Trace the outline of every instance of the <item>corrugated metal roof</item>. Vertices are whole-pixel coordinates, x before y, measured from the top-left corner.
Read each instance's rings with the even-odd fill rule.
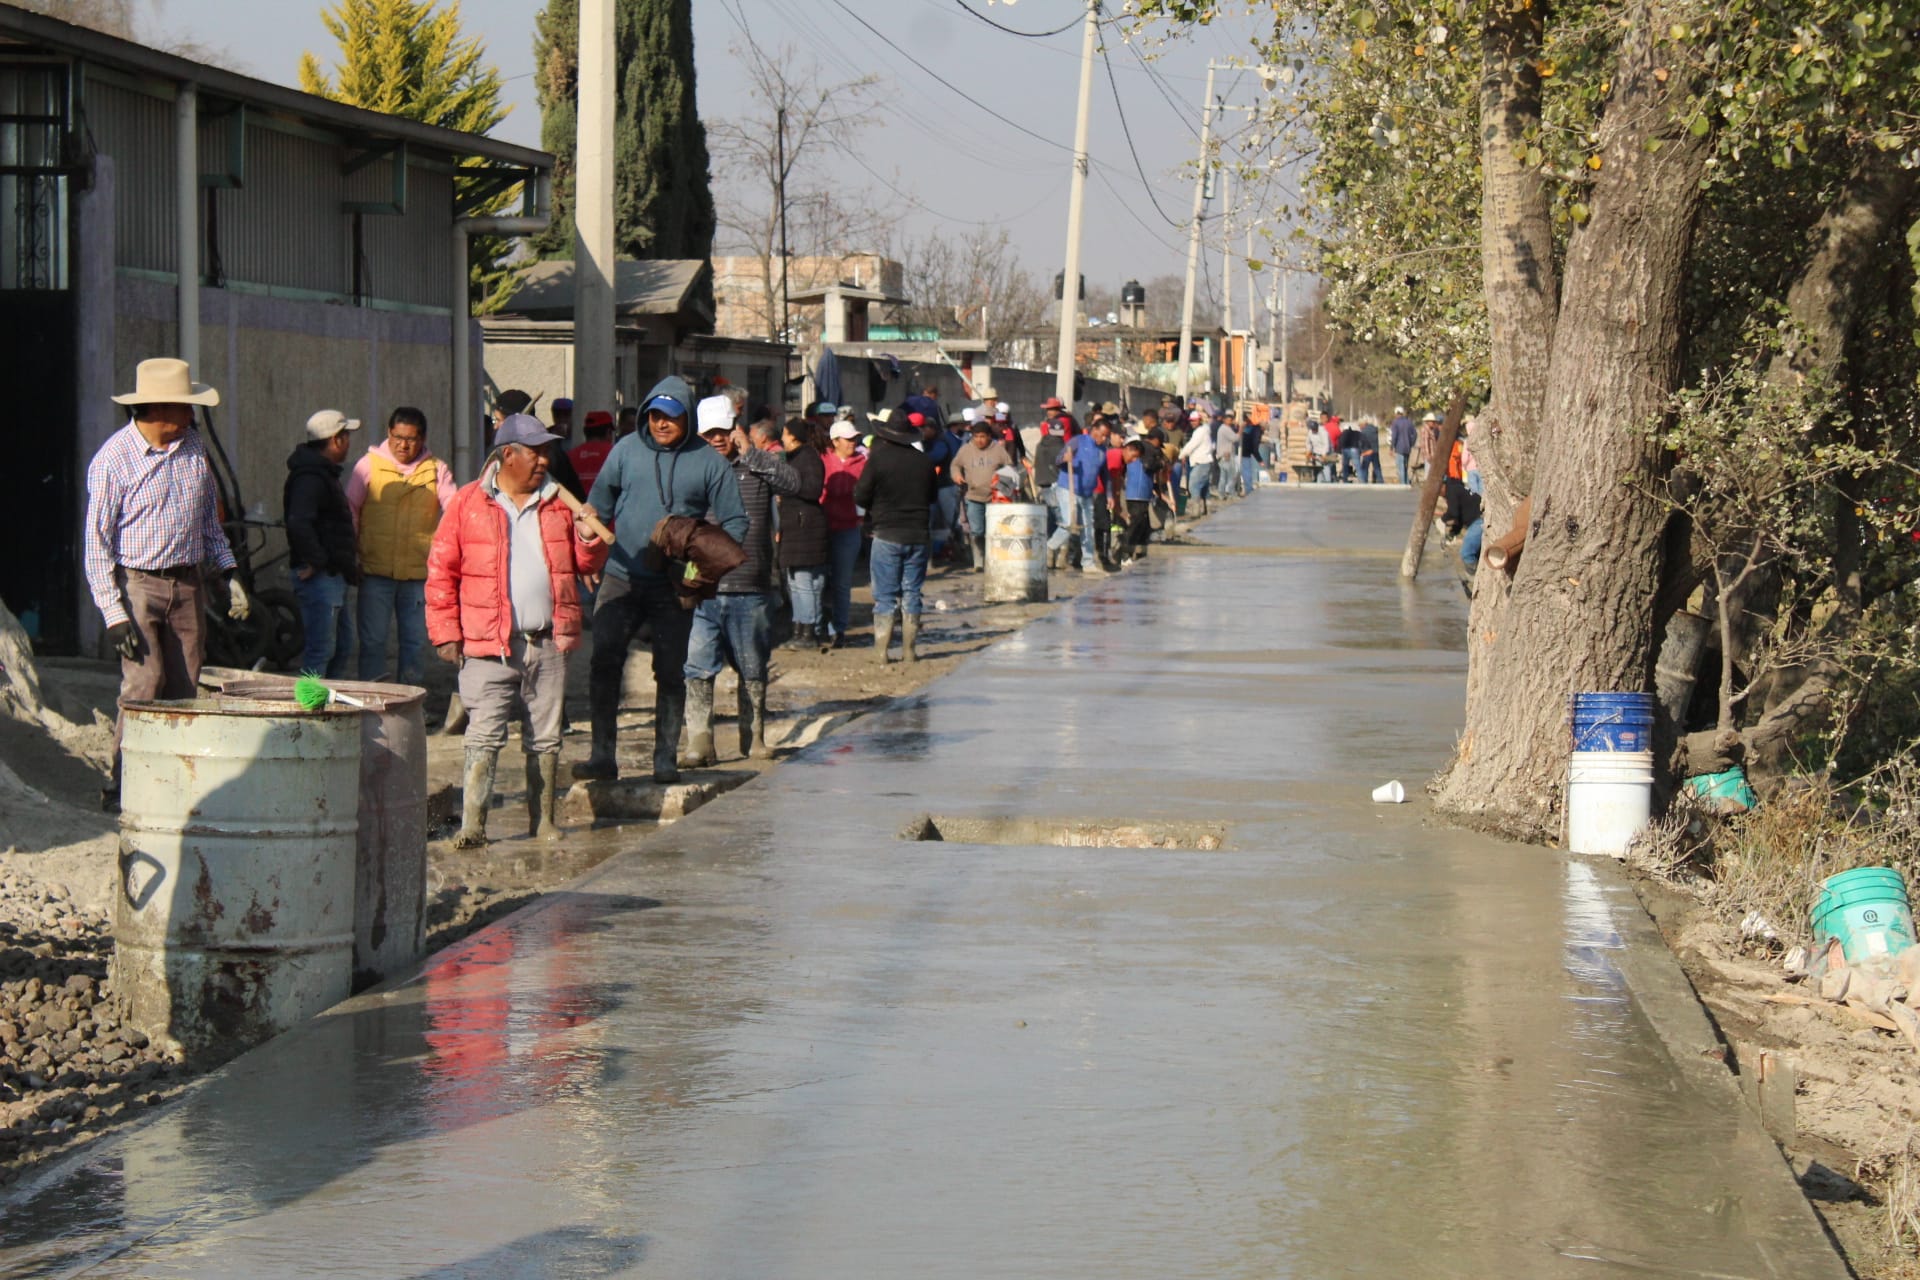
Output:
[[[694,291],[711,266],[704,260],[620,260],[616,261],[614,310],[617,317],[672,316],[700,310]],[[502,310],[506,314],[535,319],[564,319],[572,317],[574,298],[574,263],[568,259],[535,263],[519,272],[519,285]]]

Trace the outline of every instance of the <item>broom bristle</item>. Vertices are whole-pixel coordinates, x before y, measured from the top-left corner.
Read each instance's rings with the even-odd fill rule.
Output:
[[[329,690],[318,676],[310,673],[301,675],[295,682],[293,692],[295,701],[305,710],[316,711],[325,707],[330,699]]]

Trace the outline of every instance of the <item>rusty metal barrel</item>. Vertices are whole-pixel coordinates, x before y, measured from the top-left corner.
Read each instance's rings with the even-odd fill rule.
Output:
[[[395,683],[330,680],[327,686],[367,704],[361,723],[359,823],[354,880],[354,988],[358,990],[412,966],[424,953],[426,908],[427,778],[428,767],[423,688]],[[290,699],[292,678],[250,675],[223,681],[224,696],[243,699]]]
[[[358,819],[362,713],[346,710],[309,713],[290,702],[230,699],[128,703],[124,708],[123,769],[117,890],[114,896],[113,988],[134,1024],[157,1042],[177,1046],[194,1062],[216,1062],[311,1017],[350,994],[353,969],[353,881]]]

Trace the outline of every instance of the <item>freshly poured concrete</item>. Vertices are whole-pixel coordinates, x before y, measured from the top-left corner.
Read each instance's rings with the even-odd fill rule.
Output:
[[[154,1123],[104,1147],[5,1206],[0,1273],[106,1276],[1249,1277],[1844,1276],[1781,1158],[1739,1103],[1698,1007],[1614,868],[1426,825],[1423,805],[1371,805],[1371,787],[1397,776],[1413,791],[1445,760],[1462,701],[1464,603],[1450,574],[1404,589],[1394,577],[1404,503],[1311,489],[1258,494],[1202,528],[1231,553],[1156,551],[1147,569],[1098,586],[929,688],[633,848],[576,886],[442,954],[417,980],[360,999],[245,1058]],[[949,818],[1228,823],[1217,851],[901,842],[898,832],[928,811]]]

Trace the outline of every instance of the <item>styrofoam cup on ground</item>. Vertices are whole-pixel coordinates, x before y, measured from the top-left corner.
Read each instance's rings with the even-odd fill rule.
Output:
[[[1374,789],[1372,795],[1373,800],[1378,803],[1401,803],[1405,801],[1406,795],[1405,789],[1400,781],[1393,780]]]

